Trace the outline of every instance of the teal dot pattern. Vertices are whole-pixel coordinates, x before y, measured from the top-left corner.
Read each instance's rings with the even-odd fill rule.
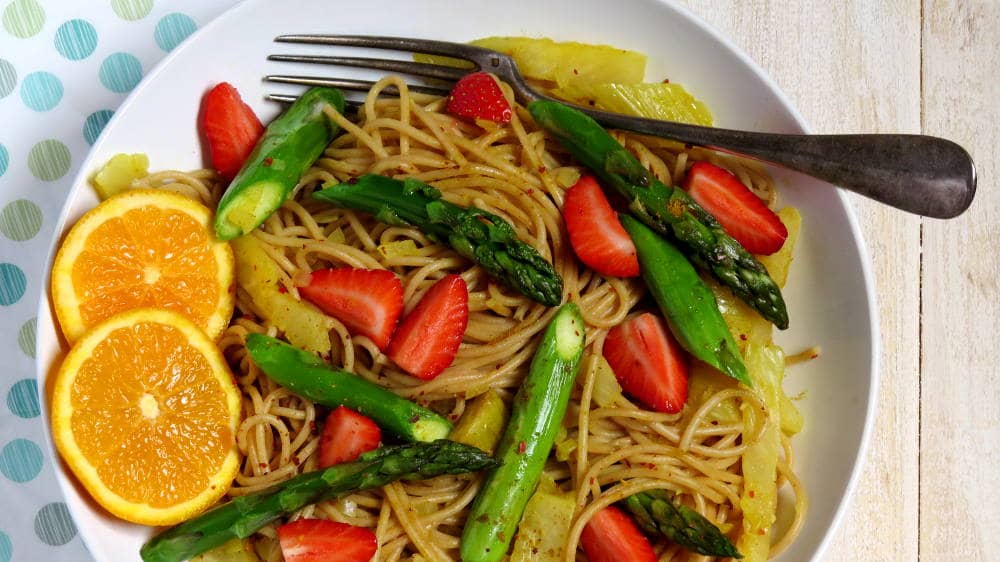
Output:
[[[0,530],[0,562],[9,562],[12,560],[13,548],[12,542],[9,536]]]
[[[163,17],[157,24],[154,34],[154,38],[158,46],[165,52],[169,52],[195,31],[197,26],[193,19],[185,14],[179,13],[172,13]]]
[[[5,59],[0,58],[0,99],[7,97],[15,88],[17,81],[17,74],[16,70],[11,62]]]
[[[0,263],[0,306],[10,306],[17,302],[24,294],[27,284],[25,273],[16,265],[9,263]]]
[[[48,111],[56,107],[61,100],[64,92],[61,81],[52,73],[43,71],[29,73],[24,79],[21,85],[20,94],[25,105],[34,110],[40,112]]]
[[[55,502],[46,505],[39,510],[34,519],[34,528],[36,536],[44,543],[51,546],[59,546],[67,543],[77,534],[77,528],[73,522],[66,504],[62,502]]]
[[[45,435],[40,387],[35,378],[36,334],[41,330],[40,317],[48,327],[49,315],[36,317],[37,301],[45,290],[45,262],[65,198],[87,152],[94,146],[119,105],[158,61],[211,19],[239,1],[170,0],[102,0],[92,3],[43,0],[0,0],[0,281],[0,420],[0,562],[39,560],[50,562],[89,562],[92,558],[79,535],[55,478],[63,465],[51,458]]]
[[[13,385],[7,395],[7,405],[10,411],[16,416],[23,419],[30,419],[40,416],[40,407],[37,383],[35,379],[22,379]]]
[[[43,454],[38,445],[28,439],[15,439],[4,446],[0,451],[0,473],[15,483],[22,483],[30,481],[37,477],[43,466]]]
[[[80,19],[74,19],[66,22],[57,29],[55,40],[55,48],[64,58],[75,61],[85,59],[93,53],[97,46],[98,36],[95,28],[90,22]]]
[[[102,131],[104,127],[114,114],[113,110],[102,109],[88,115],[84,123],[83,135],[88,145],[93,145],[99,135]]]
[[[121,52],[106,57],[100,66],[99,77],[101,82],[107,89],[117,93],[126,93],[132,90],[141,79],[143,74],[141,62],[132,54]]]

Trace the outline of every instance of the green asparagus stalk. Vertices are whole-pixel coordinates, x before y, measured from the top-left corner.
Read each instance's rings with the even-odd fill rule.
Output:
[[[654,178],[640,162],[589,116],[560,103],[542,100],[529,103],[528,109],[539,126],[550,132],[575,158],[628,200],[630,212],[659,234],[673,238],[678,242],[691,262],[714,275],[740,298],[781,329],[788,328],[788,316],[780,289],[762,265],[734,239],[726,233],[716,219],[693,200],[681,189],[667,186]]]
[[[662,311],[672,333],[683,348],[697,358],[749,387],[753,385],[732,334],[719,310],[715,296],[688,261],[674,245],[631,216],[619,215],[620,221],[635,245],[642,275],[652,295]]]
[[[261,334],[249,334],[246,339],[246,346],[254,363],[275,382],[312,401],[330,407],[345,406],[369,417],[384,429],[406,440],[430,442],[447,437],[452,428],[451,422],[436,413],[356,375],[333,368],[314,354],[300,350],[275,338]]]
[[[342,113],[345,104],[342,92],[332,88],[312,88],[302,95],[281,115],[269,124],[238,174],[229,185],[218,206],[215,222],[216,235],[223,240],[230,240],[252,231],[277,210],[291,193],[303,174],[315,161],[340,129],[321,112],[324,106],[329,105]]]
[[[439,440],[431,443],[417,443],[377,449],[361,456],[358,460],[303,474],[261,492],[236,498],[154,537],[141,548],[140,553],[144,562],[180,562],[235,538],[246,538],[270,522],[289,515],[307,505],[335,498],[349,493],[381,486],[401,479],[412,480],[426,479],[445,474],[460,474],[494,467],[498,463],[485,453],[475,448],[448,440]]]
[[[515,396],[510,420],[495,453],[502,464],[488,472],[470,510],[460,542],[460,551],[462,562],[497,562],[506,555],[528,502],[535,490],[566,412],[585,346],[584,322],[576,304],[568,303],[562,306],[550,322],[535,353],[527,377]]]
[[[380,221],[395,225],[410,225],[418,227],[433,241],[449,245],[461,255],[479,264],[492,276],[506,283],[526,296],[548,306],[556,306],[562,301],[562,281],[551,264],[541,257],[535,249],[518,239],[513,227],[502,218],[475,207],[462,207],[441,199],[441,193],[433,187],[413,179],[402,181],[372,174],[361,176],[355,181],[335,185],[314,193],[313,198],[372,214]]]
[[[699,554],[720,557],[743,558],[729,539],[721,530],[696,511],[681,504],[675,504],[669,494],[663,490],[650,490],[627,497],[623,504],[632,513],[640,527],[650,535],[665,535],[669,540]]]

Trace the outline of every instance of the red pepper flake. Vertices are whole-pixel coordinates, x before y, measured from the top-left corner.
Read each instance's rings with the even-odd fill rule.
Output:
[[[270,167],[272,165],[273,161],[272,157],[268,157],[263,160],[262,164],[266,167]]]
[[[748,336],[745,334],[741,333],[740,335],[740,339],[743,341],[747,341],[748,340]]]
[[[526,444],[523,440],[519,442],[518,447],[518,454],[524,454],[526,450]]]
[[[754,498],[755,496],[755,491],[751,489],[752,490],[748,490],[748,495],[750,498]]]
[[[287,290],[283,285],[278,287],[278,292],[282,294],[283,294],[287,293]]]
[[[573,72],[574,75],[578,75],[579,74],[578,69],[575,69],[574,67]]]
[[[819,355],[816,353],[815,353],[810,356],[810,359],[814,359],[818,357]]]
[[[589,480],[589,484],[592,485],[595,483],[595,478],[593,477],[592,476]]]
[[[664,78],[662,81],[663,84],[668,84],[670,83],[670,79],[668,78]]]
[[[766,535],[765,530],[761,529],[762,530],[758,530],[757,534],[761,536]]]
[[[266,468],[268,467],[268,463],[262,463],[264,462],[260,463],[259,464],[259,468]]]

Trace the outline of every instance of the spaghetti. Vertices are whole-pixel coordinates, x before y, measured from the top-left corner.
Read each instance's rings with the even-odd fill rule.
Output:
[[[763,428],[711,419],[711,411],[723,402],[766,418],[768,411],[753,391],[734,387],[721,390],[676,415],[650,412],[621,397],[602,407],[592,400],[606,330],[643,308],[644,288],[640,280],[601,277],[574,259],[560,214],[564,193],[580,174],[561,150],[516,104],[512,123],[486,130],[443,113],[444,99],[411,93],[401,79],[387,76],[372,88],[354,121],[328,107],[325,113],[344,130],[302,179],[295,195],[255,233],[284,273],[282,288],[298,298],[296,279],[314,269],[342,266],[391,269],[403,281],[405,302],[412,306],[434,281],[451,272],[461,275],[469,287],[469,325],[454,364],[432,381],[420,381],[399,371],[367,337],[353,336],[337,321],[330,331],[332,363],[458,420],[468,400],[492,388],[509,402],[527,370],[539,334],[555,312],[497,283],[449,248],[429,241],[418,229],[381,224],[369,216],[314,201],[308,195],[318,188],[366,173],[413,177],[436,186],[449,201],[478,207],[509,220],[519,236],[551,261],[564,281],[564,298],[578,303],[587,326],[587,355],[564,423],[569,450],[564,461],[551,458],[545,471],[566,491],[574,492],[578,511],[566,540],[567,560],[575,560],[580,533],[592,514],[640,490],[665,488],[727,531],[740,524],[741,457]],[[269,381],[249,360],[242,342],[251,331],[281,336],[238,287],[236,316],[218,343],[234,369],[243,395],[243,418],[237,442],[244,461],[229,496],[251,493],[317,467],[317,407]],[[380,560],[456,560],[465,514],[478,489],[480,475],[461,475],[395,484],[305,508],[297,516],[327,518],[376,530]],[[746,162],[661,139],[615,132],[616,138],[664,183],[678,184],[691,161],[709,159],[730,169],[768,203],[775,205],[776,193],[764,170]],[[214,206],[224,187],[212,171],[164,172],[147,176],[142,185],[176,190]],[[791,542],[802,524],[805,508],[804,490],[792,470],[791,448],[786,437],[778,474],[795,492],[792,522],[773,547],[778,552]],[[280,560],[274,524],[256,534],[256,549],[267,560]],[[656,546],[660,560],[707,560],[663,541]],[[380,92],[391,85],[399,89],[399,98],[380,97]],[[403,241],[412,241],[411,252],[389,251]]]

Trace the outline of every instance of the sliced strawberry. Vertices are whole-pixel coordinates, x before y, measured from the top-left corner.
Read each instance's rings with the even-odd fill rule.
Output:
[[[707,162],[696,162],[687,173],[684,188],[694,200],[716,218],[729,235],[736,239],[749,253],[768,255],[777,252],[782,246],[788,235],[787,229],[776,214],[771,210],[731,172]]]
[[[348,268],[334,268],[314,271],[308,277],[308,281],[299,288],[300,294],[325,312],[341,321],[352,332],[362,334],[370,338],[381,350],[385,350],[403,310],[403,290],[401,282],[392,271]]]
[[[363,453],[377,448],[381,440],[381,431],[378,425],[367,417],[343,406],[339,406],[328,415],[321,434],[319,448],[319,466],[323,468],[355,460]]]
[[[638,276],[640,272],[634,244],[622,226],[596,179],[592,176],[584,175],[566,192],[563,213],[571,244],[576,254],[582,262],[599,273],[610,276],[623,277],[631,277]]]
[[[455,85],[451,93],[445,110],[453,115],[470,119],[481,119],[499,123],[506,123],[510,121],[512,116],[511,107],[493,76],[485,72],[475,72],[462,77]]]
[[[444,277],[432,286],[408,315],[401,322],[389,345],[387,355],[406,372],[425,380],[433,379],[453,362],[463,338],[468,322],[468,290],[465,281],[458,275],[452,274]]]
[[[668,331],[663,321],[654,314],[646,313],[629,319],[610,330],[604,342],[603,354],[614,372],[623,390],[653,410],[670,413],[677,413],[683,408],[688,392],[688,366],[683,350]]]
[[[370,529],[333,521],[317,519],[300,519],[277,527],[277,532],[282,554],[285,562],[368,562],[375,555],[377,548],[377,537]]]
[[[253,111],[241,98],[237,90],[229,83],[221,82],[204,96],[201,120],[201,128],[207,139],[212,165],[227,181],[234,178],[251,152],[265,129]]]
[[[580,542],[589,562],[655,562],[657,558],[651,545],[630,517],[614,506],[608,506],[594,515],[588,522],[580,537]]]

